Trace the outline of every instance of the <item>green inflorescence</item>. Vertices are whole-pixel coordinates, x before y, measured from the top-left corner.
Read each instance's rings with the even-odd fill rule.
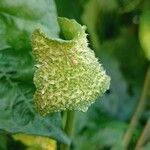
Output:
[[[38,29],[34,31],[32,38],[33,53],[35,57],[36,63],[36,68],[34,76],[34,83],[36,87],[36,91],[34,95],[35,104],[37,109],[40,114],[44,116],[49,113],[53,112],[57,112],[65,110],[76,110],[85,112],[92,103],[94,103],[97,97],[100,96],[109,88],[110,80],[109,76],[107,76],[103,68],[99,63],[92,50],[88,46],[86,35],[85,31],[86,27],[79,24],[74,20],[70,20],[65,18],[59,18],[59,23],[65,40],[59,39],[52,39],[47,37],[43,32]]]

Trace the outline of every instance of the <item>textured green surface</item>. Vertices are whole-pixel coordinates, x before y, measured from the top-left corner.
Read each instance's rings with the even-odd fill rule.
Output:
[[[34,82],[36,87],[36,91],[34,97],[37,109],[43,116],[50,112],[58,112],[64,110],[77,110],[85,112],[92,103],[94,103],[97,97],[102,95],[109,87],[110,78],[106,74],[103,68],[99,63],[92,50],[88,48],[87,38],[86,40],[85,26],[81,26],[74,20],[69,20],[65,18],[59,18],[60,26],[65,40],[59,39],[51,39],[47,37],[39,30],[35,30],[32,37],[33,51],[36,61],[36,69],[34,77]]]

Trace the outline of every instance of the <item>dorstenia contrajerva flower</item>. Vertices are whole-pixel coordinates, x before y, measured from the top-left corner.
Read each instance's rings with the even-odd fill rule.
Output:
[[[70,20],[65,18],[59,18],[59,22],[62,32],[64,39],[56,39],[47,37],[43,32],[38,29],[34,31],[32,38],[33,53],[35,57],[36,63],[36,68],[34,76],[34,83],[36,87],[36,91],[34,95],[35,104],[37,109],[40,114],[45,115],[51,112],[58,112],[64,110],[77,110],[85,112],[92,103],[94,103],[97,97],[100,96],[109,88],[110,80],[109,76],[107,76],[103,68],[95,56],[93,51],[88,46],[88,44],[85,31],[86,27],[79,24],[74,20]]]

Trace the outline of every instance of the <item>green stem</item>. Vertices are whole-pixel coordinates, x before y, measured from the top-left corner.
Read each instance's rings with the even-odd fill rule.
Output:
[[[65,112],[62,112],[62,128],[65,129],[65,127],[67,119],[67,111],[63,111]]]
[[[148,140],[150,136],[150,116],[141,134],[140,138],[139,138],[135,147],[135,150],[143,149],[142,148],[142,147]]]
[[[75,112],[73,111],[68,111],[67,114],[67,118],[65,128],[64,127],[65,132],[68,136],[69,137],[71,138],[72,136],[74,122]],[[70,146],[68,145],[61,145],[61,150],[70,150]]]
[[[141,115],[144,110],[146,103],[147,96],[149,88],[150,82],[150,65],[147,71],[144,84],[141,96],[139,102],[132,118],[128,128],[126,132],[125,133],[123,140],[123,143],[125,147],[129,147],[128,146],[130,142],[135,129],[137,125]]]

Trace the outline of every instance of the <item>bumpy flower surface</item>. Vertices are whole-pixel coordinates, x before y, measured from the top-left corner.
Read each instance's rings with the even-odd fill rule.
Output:
[[[33,53],[35,57],[36,63],[36,70],[34,76],[34,83],[36,87],[36,91],[34,97],[35,102],[38,112],[44,116],[45,115],[51,112],[57,112],[65,110],[76,110],[85,112],[92,103],[95,102],[96,98],[101,95],[109,88],[110,80],[109,76],[107,76],[103,68],[99,63],[92,50],[88,48],[88,45],[85,30],[85,26],[82,26],[74,20],[70,20],[65,18],[59,18],[59,23],[65,40],[59,39],[50,39],[43,33],[38,29],[34,31],[32,38]]]

